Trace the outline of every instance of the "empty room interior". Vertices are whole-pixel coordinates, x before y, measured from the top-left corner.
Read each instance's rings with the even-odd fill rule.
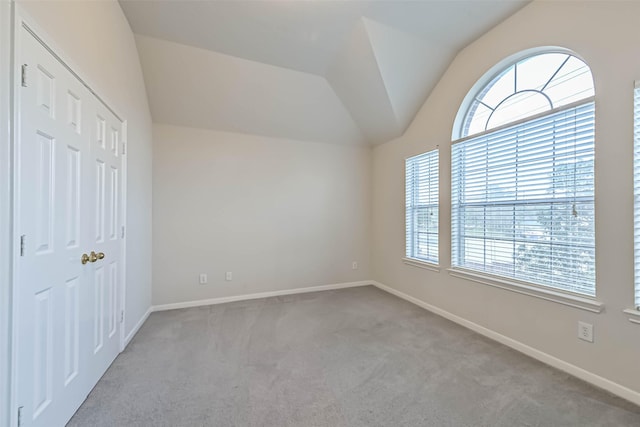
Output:
[[[139,426],[640,426],[640,30],[640,1],[484,0],[47,0],[0,0],[0,427]]]

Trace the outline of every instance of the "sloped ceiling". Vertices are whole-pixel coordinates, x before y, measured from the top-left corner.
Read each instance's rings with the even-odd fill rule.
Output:
[[[456,53],[467,44],[526,4],[526,0],[334,1],[282,1],[264,0],[254,1],[120,0],[121,4],[136,36],[153,117],[156,122],[301,140],[355,145],[383,143],[402,134]]]

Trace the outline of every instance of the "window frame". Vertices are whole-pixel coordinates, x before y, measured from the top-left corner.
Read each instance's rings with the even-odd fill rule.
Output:
[[[457,113],[454,119],[454,123],[452,129],[451,140],[454,142],[468,137],[462,135],[466,118],[470,110],[477,95],[489,84],[496,78],[502,74],[508,67],[529,57],[547,53],[551,54],[556,53],[572,55],[583,62],[588,65],[588,62],[581,56],[572,50],[558,46],[542,46],[523,50],[515,53],[493,64],[473,85],[465,95]],[[489,132],[499,129],[504,126],[500,126],[489,130]],[[543,111],[543,115],[549,113]],[[478,133],[471,136],[479,135]],[[512,123],[505,126],[512,125]]]
[[[402,260],[406,264],[435,271],[439,271],[440,239],[440,213],[439,204],[440,167],[439,146],[434,149],[409,157],[405,159],[405,255]],[[421,210],[429,211],[431,209],[437,212],[436,232],[424,232],[429,236],[435,236],[435,257],[420,257],[416,255],[418,236],[419,232],[415,229],[416,225],[416,214]],[[419,186],[427,189],[429,202],[419,205],[415,202],[416,194],[419,190],[415,185],[415,181],[419,181]],[[427,167],[427,171],[426,180],[422,181],[416,174],[415,169],[410,172],[410,168],[419,167],[420,163]],[[431,195],[431,191],[435,191],[435,204]],[[432,175],[435,167],[435,182],[432,182]]]
[[[447,269],[450,275],[480,283],[552,301],[593,312],[599,313],[604,309],[604,305],[596,299],[596,289],[593,295],[576,294],[567,290],[520,280],[507,276],[498,275],[454,265],[454,243],[462,237],[456,237],[453,213],[454,203],[452,186],[451,243],[451,267]],[[499,76],[515,64],[529,57],[547,53],[560,53],[573,56],[589,65],[573,52],[565,49],[542,49],[538,48],[519,53],[497,64],[477,82],[467,94],[460,108],[455,120],[452,135],[452,157],[453,155],[453,145],[511,128],[528,122],[585,104],[594,103],[595,94],[567,105],[563,105],[528,117],[510,122],[487,130],[462,137],[471,107],[480,93]],[[453,156],[451,168],[453,186]],[[595,218],[592,223],[595,230]],[[594,176],[592,184],[596,185]],[[593,197],[595,205],[595,192]]]
[[[640,222],[640,128],[640,81],[635,81],[633,95],[633,135],[634,139],[633,146],[633,209],[634,231],[634,276],[633,299],[633,307],[640,317]],[[640,323],[640,318],[638,318],[634,323]]]

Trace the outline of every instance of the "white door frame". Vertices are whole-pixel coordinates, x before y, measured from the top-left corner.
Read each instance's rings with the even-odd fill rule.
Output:
[[[0,221],[0,255],[6,248],[8,257],[0,257],[0,284],[5,270],[8,280],[8,287],[6,291],[0,287],[0,310],[6,306],[8,310],[1,310],[9,319],[8,335],[6,340],[8,361],[2,360],[4,343],[0,342],[0,360],[7,368],[9,377],[8,397],[0,401],[0,414],[8,413],[8,420],[0,419],[0,427],[6,424],[12,427],[17,425],[17,391],[15,361],[17,357],[17,299],[12,296],[17,294],[16,287],[19,282],[17,265],[19,246],[20,214],[18,210],[20,204],[18,183],[19,171],[19,160],[16,148],[19,135],[13,134],[21,119],[18,107],[18,95],[14,95],[13,90],[20,75],[20,34],[23,26],[27,27],[64,66],[108,109],[122,122],[122,142],[125,148],[122,155],[122,225],[125,229],[125,236],[121,239],[122,269],[120,269],[120,311],[121,315],[120,330],[120,352],[124,351],[125,341],[126,274],[127,204],[127,182],[128,142],[127,121],[112,106],[107,97],[100,95],[101,91],[64,52],[53,40],[15,0],[7,3],[0,1],[0,55],[0,81],[5,82],[0,88],[0,158],[0,170],[7,170],[8,185],[0,185],[0,202],[0,206],[7,206],[4,210],[0,207],[0,220],[7,216],[10,221]],[[9,46],[10,51],[5,54],[4,46]],[[0,399],[6,394],[0,388]],[[4,370],[0,365],[0,380]],[[0,339],[5,335],[0,328]],[[5,293],[9,297],[5,303]],[[0,184],[5,177],[1,176]],[[7,412],[3,406],[8,406]]]
[[[12,115],[12,64],[13,56],[11,52],[12,48],[13,0],[9,2],[0,1],[0,427],[9,427],[11,420],[11,383],[12,292],[12,197],[11,193],[12,185],[12,125],[13,120]]]

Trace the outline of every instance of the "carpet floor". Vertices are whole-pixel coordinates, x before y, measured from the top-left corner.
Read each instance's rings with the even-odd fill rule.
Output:
[[[332,426],[582,426],[640,426],[640,408],[376,288],[364,287],[286,296],[153,313],[123,353],[115,361],[71,420],[68,426],[152,426],[157,427],[226,426]]]

